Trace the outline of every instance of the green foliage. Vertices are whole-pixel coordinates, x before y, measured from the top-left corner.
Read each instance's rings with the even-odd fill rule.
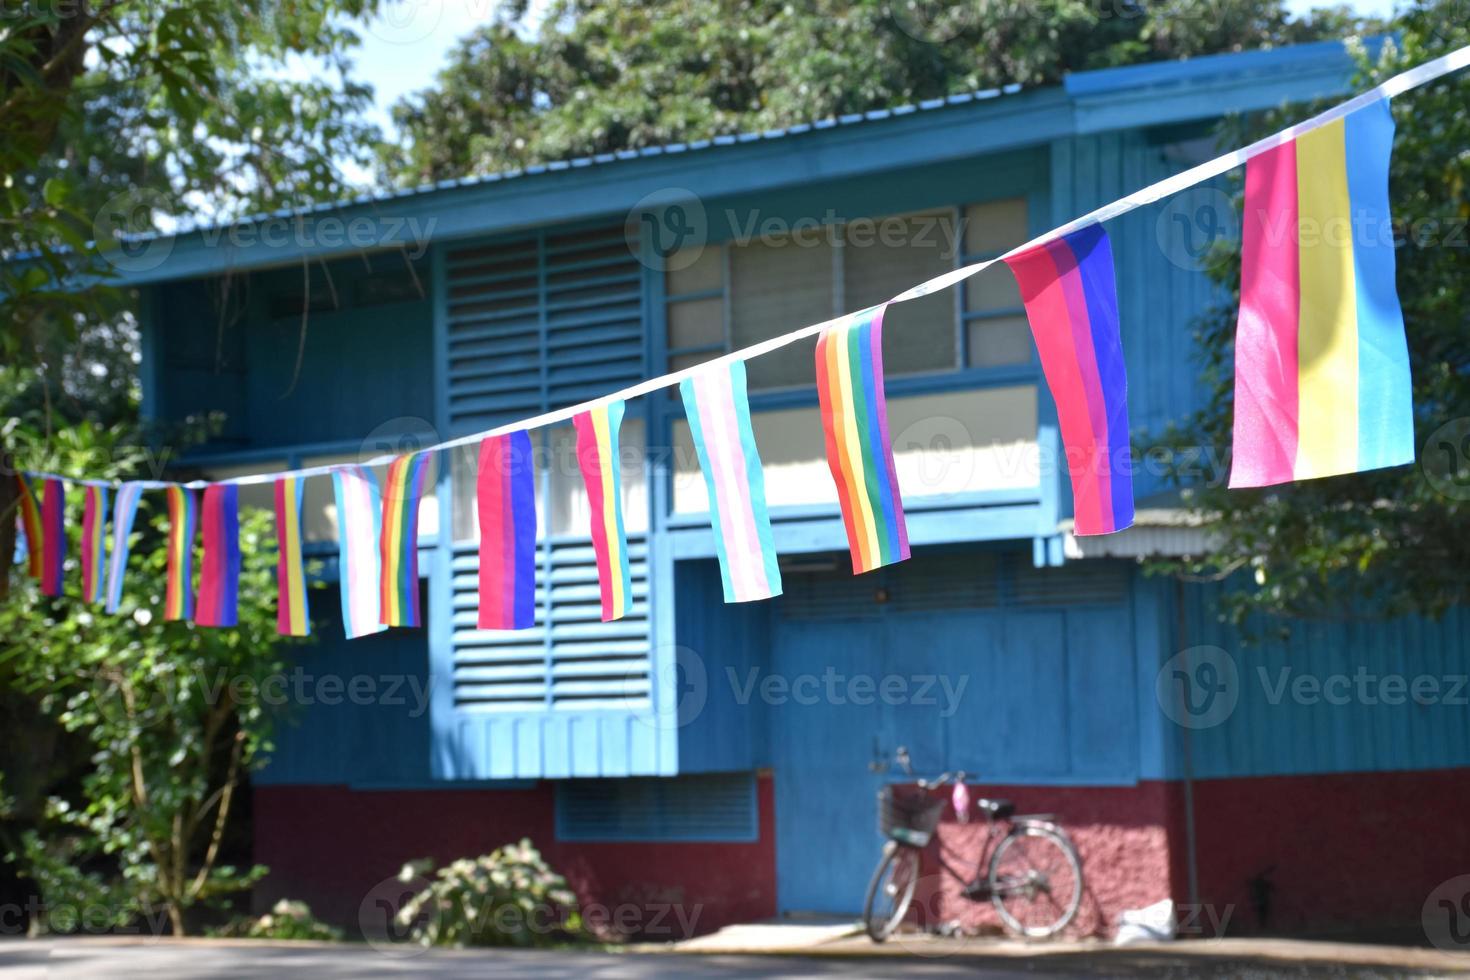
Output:
[[[509,946],[524,947],[558,945],[584,938],[576,898],[564,878],[548,865],[528,839],[505,846],[484,857],[458,860],[437,872],[431,882],[399,908],[398,923],[409,928],[412,941],[428,946]],[[433,865],[425,859],[405,866],[399,877],[407,882],[427,873]]]
[[[282,899],[273,906],[271,912],[261,916],[240,918],[224,927],[208,930],[207,935],[224,938],[233,937],[284,940],[341,941],[343,932],[316,919],[305,902]]]
[[[1230,592],[1221,614],[1239,623],[1254,611],[1300,615],[1375,616],[1408,613],[1435,615],[1470,598],[1470,546],[1464,533],[1470,499],[1425,476],[1442,448],[1435,433],[1448,423],[1470,418],[1470,287],[1467,277],[1466,223],[1470,217],[1470,123],[1470,78],[1462,72],[1393,100],[1398,125],[1389,185],[1396,229],[1403,242],[1397,253],[1397,285],[1405,317],[1413,379],[1420,464],[1258,490],[1193,485],[1186,474],[1176,474],[1189,503],[1210,517],[1221,541],[1215,553],[1189,560],[1156,563],[1156,570],[1190,576],[1225,577],[1239,571],[1255,585]],[[1239,293],[1239,246],[1232,242],[1212,255],[1211,275],[1230,291],[1231,301],[1202,320],[1197,333],[1203,374],[1211,395],[1206,407],[1172,438],[1180,444],[1210,447],[1227,459],[1233,416],[1233,340]],[[1460,0],[1430,0],[1404,14],[1396,25],[1399,39],[1374,63],[1361,60],[1363,88],[1470,42],[1470,32]],[[1296,106],[1289,116],[1273,112],[1238,139],[1274,131],[1316,110]],[[1457,439],[1451,446],[1461,468],[1470,463]]]
[[[166,515],[161,494],[145,494],[140,506],[121,608],[115,616],[82,602],[75,562],[67,571],[65,596],[48,599],[28,579],[17,583],[0,607],[0,691],[7,702],[29,701],[65,738],[85,746],[89,763],[73,789],[29,768],[43,761],[22,754],[5,757],[6,786],[52,787],[40,815],[32,798],[23,825],[33,829],[10,854],[37,883],[47,907],[74,903],[78,894],[90,896],[120,919],[164,908],[176,933],[184,931],[186,910],[249,887],[265,869],[237,869],[221,862],[221,848],[237,790],[246,772],[268,753],[272,716],[256,693],[267,678],[283,672],[285,647],[275,631],[274,534],[269,516],[256,510],[242,512],[239,627],[203,630],[188,624],[160,622],[166,570]],[[78,425],[54,433],[41,460],[62,471],[106,475],[130,472],[139,462],[138,452],[122,444],[122,434]],[[79,555],[80,520],[71,520],[68,555]],[[44,745],[45,724],[28,726],[24,737]],[[67,504],[73,517],[81,512],[81,489],[74,488]]]
[[[463,40],[434,86],[398,103],[392,116],[408,140],[380,148],[381,171],[388,181],[432,181],[638,147],[774,127],[1006,84],[1038,85],[1057,81],[1064,72],[1345,35],[1365,26],[1340,8],[1293,21],[1280,0],[1174,0],[1158,3],[995,0],[809,0],[800,4],[775,0],[556,0],[546,11],[539,34],[530,37],[518,24],[525,3],[503,5],[497,19]]]

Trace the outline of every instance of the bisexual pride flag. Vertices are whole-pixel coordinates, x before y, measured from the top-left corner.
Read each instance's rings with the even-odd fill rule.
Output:
[[[487,630],[521,630],[535,626],[536,509],[533,448],[529,432],[524,430],[485,438],[481,444],[477,482],[478,521],[480,530],[479,557],[479,607],[477,628]]]
[[[1382,100],[1254,157],[1246,165],[1241,294],[1235,350],[1235,407],[1231,487],[1256,487],[1411,463],[1414,453],[1411,383],[1403,318],[1395,287],[1395,263],[1388,195],[1388,172],[1394,129],[1388,101]]]
[[[1120,338],[1114,267],[1108,235],[1100,225],[1094,224],[1025,251],[1005,260],[1015,274],[1048,385],[1054,398],[1073,491],[1076,535],[1112,533],[1132,525],[1134,512],[1125,371]]]
[[[239,517],[238,486],[234,484],[211,484],[204,489],[202,501],[202,554],[194,623],[200,626],[215,627],[232,627],[238,624],[238,588],[242,558],[239,540]]]

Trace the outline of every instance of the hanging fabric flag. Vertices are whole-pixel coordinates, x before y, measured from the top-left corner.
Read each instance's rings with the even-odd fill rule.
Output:
[[[1133,524],[1134,510],[1125,373],[1121,345],[1114,268],[1109,238],[1101,226],[1095,224],[1027,250],[1005,260],[1016,277],[1048,385],[1055,401],[1074,498],[1075,535],[1111,533]]]
[[[40,510],[41,506],[35,494],[35,483],[24,474],[17,473],[16,478],[19,497],[19,520],[26,539],[27,557],[27,572],[33,578],[38,580],[42,579],[44,550]]]
[[[54,597],[62,595],[64,588],[64,566],[66,539],[65,524],[65,484],[61,479],[45,477],[42,481],[41,522],[42,564],[40,586],[42,594]]]
[[[837,489],[855,575],[910,558],[906,525],[889,436],[883,376],[882,325],[885,306],[856,315],[822,333],[816,347],[816,376],[827,458]]]
[[[1411,381],[1403,317],[1396,292],[1387,177],[1395,127],[1387,100],[1380,101],[1255,157],[1246,164],[1241,295],[1235,350],[1235,406],[1231,487],[1255,487],[1405,464],[1414,459]]]
[[[632,585],[623,512],[619,433],[626,403],[620,400],[576,415],[574,421],[577,434],[577,458],[587,491],[591,518],[591,530],[598,571],[603,622],[609,622],[626,617],[632,602]]]
[[[103,602],[105,598],[106,560],[106,532],[105,528],[109,494],[106,486],[84,485],[84,509],[81,544],[82,598],[84,602],[93,603]]]
[[[397,457],[389,466],[382,504],[383,514],[380,536],[380,622],[387,626],[420,627],[420,594],[418,578],[418,514],[430,457],[426,452]]]
[[[286,476],[274,480],[275,515],[278,544],[277,578],[278,588],[277,619],[278,634],[288,636],[310,636],[310,627],[302,549],[300,513],[305,481],[295,476]]]
[[[340,588],[344,631],[348,639],[382,631],[386,628],[380,620],[379,599],[379,553],[381,495],[376,478],[366,467],[352,466],[334,470],[332,474],[336,507],[338,535]]]
[[[742,360],[707,368],[682,381],[680,388],[691,434],[704,475],[726,603],[765,599],[781,594],[782,585],[766,502],[763,469],[752,432],[746,389],[746,369]]]
[[[478,517],[480,529],[479,608],[477,628],[489,630],[514,630],[532,628],[535,623],[535,562],[537,518],[534,491],[534,462],[530,434],[525,430],[486,438],[481,443],[478,478]]]
[[[120,607],[123,579],[130,548],[129,540],[142,490],[138,483],[124,483],[118,490],[114,505],[112,525],[112,546],[109,558],[105,608],[108,613],[116,613]]]
[[[233,484],[212,484],[203,491],[201,519],[202,531],[202,555],[195,618],[196,625],[211,627],[232,627],[238,624],[238,586],[241,567],[241,552],[239,543],[238,486]]]
[[[192,554],[197,528],[197,501],[194,491],[175,484],[167,487],[167,502],[170,525],[167,541],[167,573],[164,621],[192,619],[193,612]]]

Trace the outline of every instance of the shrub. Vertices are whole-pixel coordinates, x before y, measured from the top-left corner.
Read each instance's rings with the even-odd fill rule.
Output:
[[[418,944],[440,946],[512,946],[523,947],[559,945],[585,938],[575,896],[563,876],[550,867],[528,839],[505,846],[486,856],[458,860],[436,872],[428,885],[412,897],[400,908],[397,918]],[[433,866],[426,860],[406,865],[401,876],[406,880],[428,872]]]
[[[303,902],[281,899],[273,907],[270,913],[254,918],[246,917],[237,919],[223,927],[209,931],[210,935],[218,937],[234,937],[285,940],[306,940],[339,941],[343,938],[341,930],[322,923],[313,916],[307,904]]]

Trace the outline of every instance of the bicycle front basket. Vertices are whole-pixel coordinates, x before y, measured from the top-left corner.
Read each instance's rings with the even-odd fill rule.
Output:
[[[900,843],[917,847],[926,846],[932,837],[945,807],[944,799],[932,797],[927,791],[915,786],[901,785],[887,785],[878,792],[879,832]]]

